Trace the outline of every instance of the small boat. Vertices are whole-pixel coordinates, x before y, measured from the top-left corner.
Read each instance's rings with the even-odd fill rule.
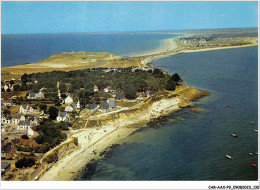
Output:
[[[250,124],[255,124],[255,122],[251,121]]]
[[[225,105],[225,107],[233,108],[233,106],[229,105]]]
[[[256,155],[258,155],[258,152],[255,152]]]
[[[256,164],[252,164],[252,166],[256,167]]]
[[[258,131],[259,130],[253,129],[255,130],[253,131],[257,133]]]
[[[234,133],[232,133],[231,136],[235,137],[239,137]]]
[[[226,155],[226,158],[231,159],[233,158],[229,155]]]
[[[252,156],[254,154],[250,153],[248,154]]]

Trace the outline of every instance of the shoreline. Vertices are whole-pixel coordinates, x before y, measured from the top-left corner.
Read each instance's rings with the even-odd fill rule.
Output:
[[[155,104],[155,109],[151,109],[152,113],[150,113],[150,108],[148,111],[148,115],[140,116],[141,110],[136,110],[137,114],[141,119],[126,118],[123,123],[121,118],[114,122],[107,123],[103,125],[97,127],[74,131],[70,132],[71,137],[77,137],[79,141],[80,147],[76,150],[65,157],[59,160],[47,171],[41,176],[39,180],[46,181],[50,181],[55,180],[59,181],[70,180],[74,180],[83,167],[90,163],[93,159],[97,160],[103,158],[99,154],[106,150],[108,148],[117,143],[124,138],[130,135],[134,132],[142,127],[149,121],[155,118],[166,115],[171,112],[175,111],[190,104],[193,99],[189,100],[181,99],[173,105],[169,107],[172,101],[176,101],[176,98],[173,98],[170,102],[166,99],[160,100],[162,102]],[[233,46],[212,48],[208,48],[189,50],[179,50],[175,39],[179,37],[162,40],[164,41],[162,47],[147,52],[134,55],[128,57],[140,58],[142,67],[149,67],[148,63],[154,60],[158,59],[172,56],[177,55],[183,53],[190,53],[194,52],[218,50],[225,49],[247,47],[253,46],[257,46],[257,44],[244,45],[240,46]],[[91,133],[91,137],[92,136],[90,141],[88,141],[88,137]],[[93,154],[93,151],[97,152],[97,154]],[[164,106],[160,107],[161,103]],[[133,127],[134,124],[137,127]],[[167,111],[162,111],[166,109]],[[199,97],[203,97],[205,94],[204,95]]]
[[[39,180],[44,181],[49,181],[53,180],[58,181],[71,180],[75,180],[85,166],[93,160],[97,161],[103,157],[99,155],[113,145],[118,143],[122,139],[130,135],[137,130],[146,126],[148,122],[182,108],[188,106],[195,99],[208,95],[208,93],[185,85],[181,85],[176,88],[176,91],[170,92],[162,97],[158,100],[153,102],[148,101],[139,108],[133,108],[133,110],[128,111],[117,114],[119,116],[111,120],[107,120],[99,126],[94,127],[81,130],[75,134],[71,133],[71,137],[77,137],[80,147],[79,149],[62,158],[52,165],[50,169],[41,176]],[[91,133],[91,139],[89,142],[88,137]],[[97,154],[92,154],[94,150]],[[140,116],[141,111],[142,115]]]
[[[163,58],[177,55],[183,53],[190,53],[197,52],[210,51],[226,49],[239,48],[243,48],[247,47],[258,46],[258,44],[256,43],[246,45],[232,46],[219,47],[211,48],[194,49],[188,50],[182,50],[178,49],[176,42],[173,42],[178,38],[171,38],[166,40],[166,46],[150,52],[152,53],[148,55],[144,54],[140,54],[132,57],[139,57],[142,59],[141,64],[145,67],[147,67],[149,62],[159,59]],[[165,51],[166,49],[170,51]]]

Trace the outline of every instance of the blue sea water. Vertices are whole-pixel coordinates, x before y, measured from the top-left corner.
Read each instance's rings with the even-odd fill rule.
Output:
[[[258,180],[258,168],[250,166],[254,163],[258,166],[258,155],[254,152],[258,152],[258,133],[254,132],[254,129],[258,129],[258,86],[257,82],[258,78],[258,47],[250,47],[229,49],[191,53],[187,53],[154,61],[153,64],[157,66],[163,66],[165,70],[172,74],[178,72],[184,80],[184,83],[209,92],[210,95],[194,102],[194,106],[205,109],[207,112],[200,113],[192,112],[190,108],[185,108],[177,112],[173,112],[169,117],[175,119],[173,122],[164,123],[154,127],[144,128],[127,137],[121,141],[119,146],[112,147],[110,152],[101,160],[97,162],[93,175],[87,177],[87,169],[83,171],[77,180],[192,180]],[[224,158],[226,154],[231,155],[233,159],[231,160]],[[231,133],[236,133],[238,138],[231,137]],[[175,117],[182,117],[184,121],[178,121]],[[250,124],[250,120],[257,123],[254,125]],[[231,104],[233,108],[224,107]],[[252,157],[249,153],[253,153]]]
[[[64,52],[78,51],[97,52],[104,52],[115,53],[119,55],[126,55],[138,53],[158,48],[162,44],[161,40],[178,36],[174,34],[166,34],[132,33],[122,33],[100,34],[78,33],[62,33],[60,34],[7,34],[9,35],[1,34],[1,45],[2,52],[1,61],[1,66],[5,67],[18,65],[26,63],[34,63],[50,56],[53,54]]]

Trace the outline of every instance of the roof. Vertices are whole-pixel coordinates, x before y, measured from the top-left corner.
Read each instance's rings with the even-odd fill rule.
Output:
[[[69,104],[71,105],[67,105],[69,106],[75,109],[76,109],[76,105],[73,103]]]
[[[12,116],[14,120],[15,119],[20,119],[21,115],[16,115],[18,114]]]
[[[7,143],[7,144],[2,146],[1,152],[4,153],[10,153],[12,149],[12,144],[11,143]]]
[[[31,106],[27,104],[22,104],[21,107],[22,105],[23,109],[29,109]]]
[[[97,106],[97,104],[93,103],[95,104],[91,104],[91,105],[86,108],[88,109],[95,109]]]
[[[98,86],[96,85],[95,84],[94,89],[98,89]]]
[[[115,100],[107,100],[108,105],[109,103],[109,108],[113,108],[116,107],[116,103]]]
[[[143,92],[142,95],[142,97],[147,97],[148,93],[147,95],[147,92]]]
[[[31,138],[29,139],[20,139],[20,142],[17,144],[20,145],[27,146],[35,148],[36,147],[40,145],[36,142],[36,141]]]
[[[12,103],[12,100],[8,99],[9,100],[3,100],[2,103]]]
[[[108,105],[107,101],[106,101],[102,103],[100,107],[102,109],[109,109],[109,103]]]
[[[123,99],[124,97],[122,93],[120,92],[118,92],[115,97],[115,99]]]
[[[29,92],[28,97],[35,97],[35,93],[30,93]]]
[[[20,142],[20,139],[16,138],[12,140],[11,139],[12,143],[17,144]]]
[[[112,89],[112,87],[111,86],[107,86],[107,89]]]
[[[22,108],[26,109],[28,105],[26,104],[22,104],[21,107],[24,107]]]
[[[1,162],[1,169],[8,169],[6,168],[10,167],[11,164],[7,162]]]

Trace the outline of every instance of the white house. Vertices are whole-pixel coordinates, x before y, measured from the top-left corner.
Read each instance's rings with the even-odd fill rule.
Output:
[[[99,90],[98,86],[96,84],[94,87],[94,92],[98,92]]]
[[[106,91],[106,93],[111,91],[112,89],[112,87],[111,86],[107,86],[104,90],[105,93]]]
[[[73,102],[72,104],[71,104],[67,106],[66,105],[65,111],[70,112],[75,111],[77,107],[76,106]]]
[[[55,119],[59,122],[64,121],[69,121],[69,116],[67,112],[59,112],[57,118]]]
[[[20,115],[14,115],[12,118],[12,124],[18,124],[20,121]]]
[[[25,121],[25,116],[23,115],[21,115],[19,119],[21,121]]]
[[[29,126],[31,126],[30,122],[27,120],[25,121],[20,121],[18,125],[17,130],[27,130]]]
[[[81,108],[80,101],[78,99],[76,106],[77,109],[80,109]]]
[[[29,125],[27,132],[27,134],[29,137],[34,135],[34,131],[32,130],[30,126]]]
[[[3,100],[2,103],[4,106],[11,106],[12,104],[12,100]]]
[[[4,85],[4,89],[6,92],[9,88],[12,92],[13,90],[13,85],[11,84],[6,84]]]
[[[33,109],[30,105],[26,104],[27,105],[24,104],[20,106],[20,113],[33,113],[34,110]]]
[[[73,98],[69,95],[65,98],[64,102],[65,104],[69,104],[73,103]]]
[[[27,99],[40,99],[44,98],[44,94],[41,92],[37,93],[29,93],[27,97]]]

